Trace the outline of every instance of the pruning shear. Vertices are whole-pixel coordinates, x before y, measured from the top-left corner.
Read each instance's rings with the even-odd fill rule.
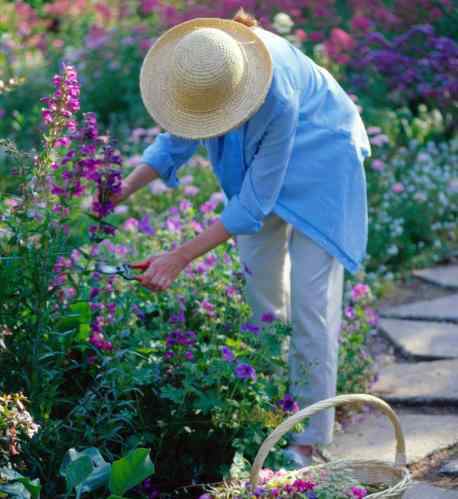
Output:
[[[95,271],[105,275],[109,275],[111,276],[118,275],[129,281],[138,280],[138,274],[133,273],[133,268],[138,269],[143,271],[147,269],[149,265],[148,262],[144,263],[136,264],[134,268],[131,264],[126,263],[122,263],[118,265],[114,265],[101,261],[97,261],[95,267]]]

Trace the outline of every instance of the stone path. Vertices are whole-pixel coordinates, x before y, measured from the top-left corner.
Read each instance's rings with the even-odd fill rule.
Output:
[[[422,300],[408,304],[386,307],[379,310],[381,316],[380,329],[383,335],[393,346],[398,358],[382,366],[377,383],[373,385],[371,392],[391,404],[400,420],[406,442],[408,464],[412,465],[430,457],[439,451],[458,444],[458,292],[458,265],[446,265],[414,272],[414,276],[436,286],[450,290],[448,295],[430,300]],[[395,449],[394,433],[390,421],[384,416],[375,412],[370,414],[363,420],[353,424],[343,432],[338,432],[330,449],[331,454],[350,458],[377,459],[393,461]],[[458,499],[458,464],[454,462],[443,462],[443,469],[448,470],[455,488],[439,488],[424,482],[417,482],[404,494],[403,499]]]
[[[379,326],[392,343],[401,351],[404,356],[410,356],[416,360],[432,360],[452,358],[458,358],[458,325],[443,322],[421,321],[394,319],[381,319]]]
[[[458,323],[458,294],[455,294],[429,301],[425,301],[383,309],[380,310],[381,316],[386,317],[416,320],[420,320]]]
[[[412,484],[411,488],[404,494],[403,499],[458,499],[458,491],[451,490],[439,488],[425,483],[417,482]]]

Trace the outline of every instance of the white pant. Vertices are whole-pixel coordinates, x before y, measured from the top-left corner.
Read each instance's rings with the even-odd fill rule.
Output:
[[[237,237],[241,261],[253,274],[247,275],[246,298],[253,310],[253,321],[258,322],[264,312],[270,311],[283,320],[292,321],[292,331],[288,356],[290,392],[302,408],[321,400],[335,396],[338,358],[338,337],[341,323],[344,268],[341,263],[309,238],[272,213],[264,219],[264,225],[258,233],[251,235],[242,235]],[[327,445],[333,441],[335,409],[329,409],[312,416],[304,432],[293,434],[293,443]]]

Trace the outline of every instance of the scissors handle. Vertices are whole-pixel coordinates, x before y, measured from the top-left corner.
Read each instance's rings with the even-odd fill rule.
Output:
[[[147,270],[149,266],[149,261],[143,261],[145,262],[141,262],[134,264],[129,264],[129,267],[140,270]]]

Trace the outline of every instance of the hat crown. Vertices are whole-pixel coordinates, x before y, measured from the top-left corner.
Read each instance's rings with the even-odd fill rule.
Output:
[[[206,112],[214,110],[223,105],[228,98],[233,95],[238,86],[242,84],[246,73],[246,58],[243,48],[238,41],[221,29],[202,27],[187,34],[177,44],[174,51],[171,72],[171,82],[176,99],[185,110],[196,112]]]

